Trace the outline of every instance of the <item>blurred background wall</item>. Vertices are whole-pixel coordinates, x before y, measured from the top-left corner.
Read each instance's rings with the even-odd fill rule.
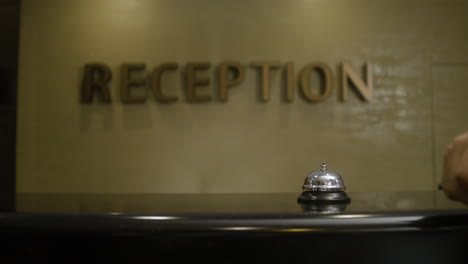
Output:
[[[264,0],[242,1],[214,0],[84,0],[74,1],[52,0],[22,0],[20,19],[17,139],[17,192],[192,193],[233,192],[299,192],[305,176],[326,161],[330,169],[342,174],[349,191],[435,190],[440,177],[442,155],[453,136],[468,129],[468,34],[468,2],[461,0],[352,0]],[[119,98],[120,68],[121,63],[145,63],[147,83],[153,69],[166,61],[178,63],[178,70],[164,75],[162,83],[165,93],[180,97],[176,103],[162,104],[154,99],[148,85],[134,89],[136,93],[147,93],[147,101],[137,104],[123,104]],[[326,100],[316,103],[306,101],[298,90],[299,72],[306,64],[322,61],[332,69],[333,91]],[[113,70],[110,85],[112,101],[108,104],[95,100],[90,104],[80,103],[80,91],[86,63],[105,63]],[[345,102],[338,99],[341,87],[340,65],[347,62],[361,76],[363,64],[371,63],[374,92],[372,100],[365,102],[353,91]],[[212,96],[213,100],[206,103],[186,102],[182,76],[187,62],[211,62],[211,69],[197,73],[200,78],[210,78],[210,85],[198,88],[199,94]],[[245,81],[230,89],[228,102],[218,101],[217,85],[218,64],[223,61],[237,61],[246,67]],[[259,99],[260,74],[250,63],[277,60],[283,67],[271,71],[271,98],[266,103]],[[293,102],[284,101],[284,73],[287,62],[294,63],[295,95]],[[312,74],[311,85],[313,92],[318,92],[319,78]]]

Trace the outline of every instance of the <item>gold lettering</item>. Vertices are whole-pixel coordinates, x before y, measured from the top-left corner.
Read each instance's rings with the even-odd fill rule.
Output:
[[[146,99],[146,95],[138,97],[136,96],[132,96],[130,92],[130,87],[141,86],[145,84],[145,80],[130,80],[130,76],[132,72],[142,71],[146,68],[145,64],[121,64],[121,73],[120,94],[120,98],[123,103],[143,103]],[[146,89],[145,92],[146,94]]]
[[[81,101],[84,103],[91,103],[93,98],[93,92],[96,91],[98,92],[102,101],[107,103],[111,102],[110,90],[109,89],[108,84],[111,79],[111,70],[107,65],[103,64],[85,64],[85,73],[83,81],[82,90],[82,94]]]
[[[198,63],[188,63],[186,66],[185,76],[185,80],[187,96],[186,98],[188,102],[204,102],[211,101],[211,96],[207,95],[197,95],[196,90],[197,86],[205,86],[209,85],[209,79],[196,79],[195,73],[199,70],[205,70],[210,68],[210,63],[204,62]]]
[[[261,99],[264,101],[268,101],[270,97],[270,69],[279,67],[282,65],[278,62],[255,62],[251,64],[254,67],[260,68],[261,72],[261,77],[262,75],[261,82],[262,86],[261,91]]]
[[[285,98],[286,102],[292,102],[294,99],[294,64],[292,63],[288,63],[287,62],[285,70],[286,80],[285,86],[286,84]]]
[[[176,96],[167,96],[163,94],[161,85],[161,81],[162,73],[166,71],[172,71],[177,69],[178,65],[175,63],[164,63],[166,64],[162,64],[155,68],[152,75],[152,87],[153,93],[157,101],[164,103],[172,103],[178,101],[178,97]]]
[[[221,101],[227,101],[228,97],[228,89],[226,88],[232,87],[239,84],[244,80],[245,76],[245,69],[240,63],[236,62],[225,62],[220,64],[219,79],[219,95]],[[231,79],[229,79],[229,71],[233,71],[234,77]]]
[[[365,70],[367,77],[367,86],[364,81],[360,79],[358,75],[354,72],[349,64],[343,63],[342,66],[342,100],[345,101],[347,100],[348,90],[348,80],[351,81],[361,97],[363,99],[366,101],[370,101],[372,98],[373,85],[373,81],[371,69],[371,66],[368,62],[365,66]]]
[[[318,102],[322,101],[327,98],[330,94],[332,89],[332,74],[330,68],[326,64],[318,62],[319,63],[310,64],[303,68],[300,74],[301,81],[300,84],[301,90],[304,96],[308,101],[313,102]],[[310,72],[314,69],[319,75],[321,79],[321,84],[322,84],[320,88],[321,92],[319,95],[314,95],[309,88],[309,84]]]

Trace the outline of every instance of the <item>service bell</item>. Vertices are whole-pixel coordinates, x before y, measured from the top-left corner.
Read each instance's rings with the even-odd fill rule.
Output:
[[[327,171],[327,166],[325,162],[323,162],[319,171],[315,171],[308,174],[304,182],[302,194],[298,198],[298,203],[320,202],[337,203],[349,203],[350,199],[345,192],[346,187],[345,186],[342,177],[338,173],[331,171]]]

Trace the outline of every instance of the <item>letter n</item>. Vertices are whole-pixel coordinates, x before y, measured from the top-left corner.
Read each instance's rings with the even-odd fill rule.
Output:
[[[372,98],[372,93],[373,89],[372,78],[371,66],[368,62],[365,66],[365,70],[367,77],[367,84],[360,78],[357,73],[353,71],[350,65],[346,63],[342,63],[342,100],[346,102],[348,95],[348,82],[351,82],[362,99],[369,102]]]

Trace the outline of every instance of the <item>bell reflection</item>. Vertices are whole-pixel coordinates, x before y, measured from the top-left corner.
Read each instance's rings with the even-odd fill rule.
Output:
[[[349,203],[303,203],[299,202],[300,205],[305,213],[318,214],[334,214],[341,213],[345,211]]]

